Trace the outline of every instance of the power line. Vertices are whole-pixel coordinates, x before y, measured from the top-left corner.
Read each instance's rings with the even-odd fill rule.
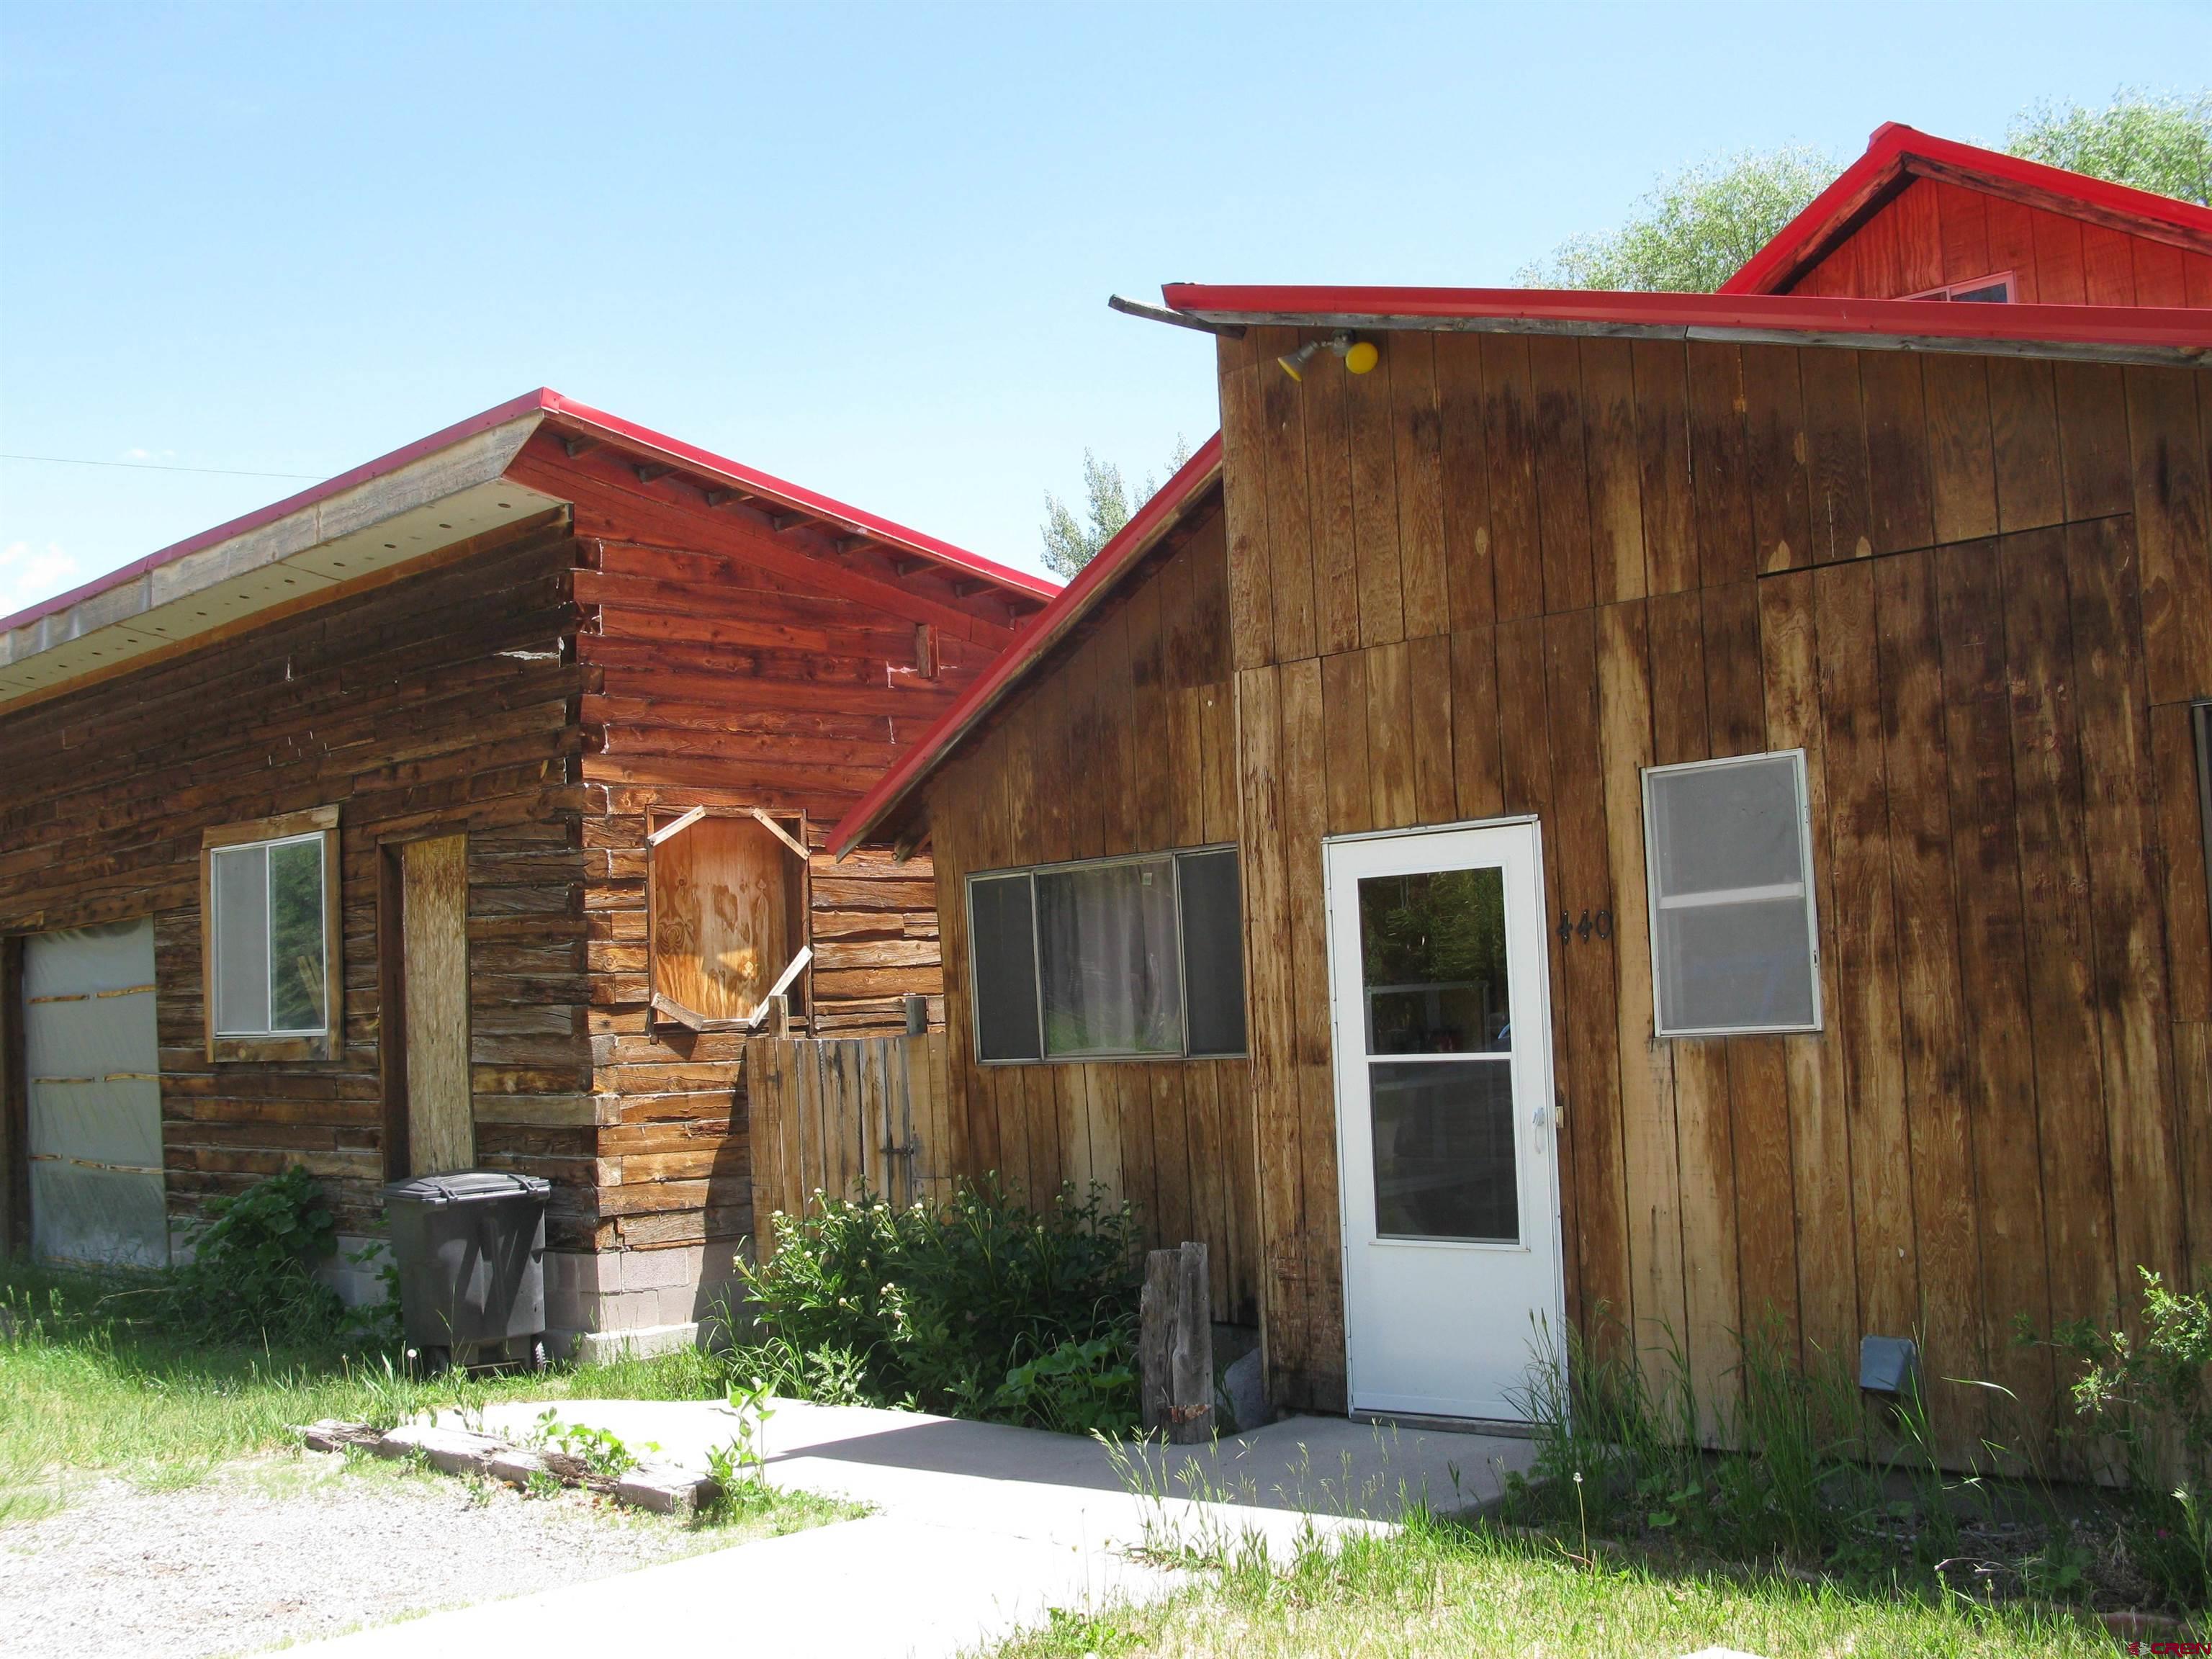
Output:
[[[313,475],[169,465],[160,464],[64,458],[0,452],[0,459],[88,466],[159,471],[208,475],[319,481],[322,475]]]

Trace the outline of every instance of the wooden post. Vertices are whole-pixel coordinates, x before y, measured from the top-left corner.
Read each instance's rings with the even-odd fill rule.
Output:
[[[793,1035],[789,999],[787,995],[779,994],[770,999],[771,1012],[767,1023],[771,1034],[780,1038],[787,1038]]]
[[[902,1000],[905,1030],[908,1036],[926,1034],[927,1028],[927,1004],[926,997],[918,994],[908,993],[904,994]]]
[[[1148,1252],[1141,1299],[1139,1365],[1142,1425],[1147,1432],[1164,1429],[1170,1443],[1205,1443],[1212,1434],[1212,1408],[1213,1389],[1210,1294],[1206,1244],[1187,1241],[1178,1249]]]

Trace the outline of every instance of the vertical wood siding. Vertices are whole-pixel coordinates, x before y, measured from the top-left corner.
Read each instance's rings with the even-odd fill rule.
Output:
[[[977,870],[1237,841],[1240,816],[1226,625],[1238,600],[1229,586],[1224,522],[1218,509],[1200,512],[1046,667],[1037,683],[931,781],[929,799],[938,912],[944,929],[951,1170],[972,1176],[994,1171],[1038,1199],[1067,1183],[1138,1203],[1152,1244],[1207,1242],[1216,1318],[1249,1323],[1256,1319],[1260,1267],[1255,1158],[1247,1063],[1242,1060],[981,1066],[975,1060],[967,970],[965,875]],[[1280,888],[1248,856],[1243,871],[1248,913],[1257,915]],[[1268,1162],[1269,1178],[1290,1182],[1285,1203],[1303,1204],[1304,1186],[1296,1158]],[[1299,1125],[1261,1125],[1297,1147]],[[1285,1006],[1263,1011],[1291,1030],[1294,1012]],[[1290,626],[1310,629],[1310,607],[1296,606]],[[1293,1094],[1286,1109],[1293,1120],[1307,1102]],[[1322,1122],[1328,1109],[1325,1080],[1318,1102]]]
[[[2015,276],[2015,301],[2021,303],[2212,307],[2212,256],[2016,202],[1945,180],[1918,177],[1792,284],[1790,293],[1891,299],[2009,270]]]
[[[1850,1353],[1861,1333],[1919,1334],[1933,1377],[1992,1377],[2048,1412],[2049,1363],[2010,1342],[2012,1319],[2111,1318],[2137,1266],[2200,1276],[2211,1257],[2212,973],[2186,701],[2212,693],[2212,557],[2206,544],[2212,374],[1783,347],[1392,333],[1373,374],[1288,382],[1273,363],[1299,336],[1258,329],[1222,348],[1228,616],[1246,894],[1259,1279],[1277,1397],[1324,1409],[1345,1405],[1334,1133],[1320,959],[1322,835],[1530,811],[1542,821],[1549,912],[1613,911],[1613,940],[1550,938],[1570,1309],[1589,1336],[1654,1352],[1678,1339],[1717,1435],[1741,1329],[1768,1325],[1792,1352]],[[1826,1029],[1816,1036],[1653,1040],[1639,769],[1792,746],[1808,752]],[[1030,848],[979,840],[1021,815],[985,798],[1016,770],[1008,733],[1040,732],[1038,706],[1103,707],[1068,668],[939,782],[933,807],[968,864],[1015,860]],[[1941,1429],[1955,1451],[1985,1428],[1983,1391],[1936,1385]]]

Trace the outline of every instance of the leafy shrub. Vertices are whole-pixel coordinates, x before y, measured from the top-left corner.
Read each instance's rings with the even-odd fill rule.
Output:
[[[1034,1422],[1051,1430],[1074,1434],[1109,1434],[1127,1428],[1139,1415],[1138,1378],[1126,1346],[1109,1336],[1082,1342],[1066,1340],[1048,1352],[1012,1368],[988,1402],[990,1413],[1017,1422]]]
[[[2049,1342],[2082,1367],[2070,1390],[2076,1413],[2101,1438],[2105,1476],[2116,1480],[2128,1496],[2130,1512],[2123,1534],[2130,1557],[2166,1595],[2182,1607],[2201,1609],[2212,1602],[2212,1395],[2207,1393],[2207,1367],[2212,1364],[2212,1305],[2202,1293],[2172,1292],[2157,1273],[2138,1267],[2143,1287],[2141,1333],[2105,1332],[2086,1319],[2059,1326]]]
[[[765,1264],[738,1264],[755,1323],[732,1363],[737,1372],[766,1378],[779,1390],[827,1402],[904,1406],[1056,1426],[1126,1427],[1135,1419],[1136,1389],[1120,1382],[1133,1352],[1140,1282],[1134,1212],[1127,1204],[1109,1208],[1097,1189],[1083,1202],[1065,1188],[1048,1210],[1031,1210],[991,1182],[959,1184],[949,1202],[896,1208],[878,1199],[824,1200],[818,1214],[775,1217],[776,1251]]]
[[[209,1219],[195,1235],[193,1260],[171,1271],[155,1292],[159,1316],[166,1322],[194,1330],[212,1340],[301,1343],[328,1342],[347,1334],[349,1315],[335,1291],[313,1275],[313,1267],[336,1253],[336,1224],[316,1180],[301,1166],[294,1166],[233,1196],[210,1199],[204,1207]]]

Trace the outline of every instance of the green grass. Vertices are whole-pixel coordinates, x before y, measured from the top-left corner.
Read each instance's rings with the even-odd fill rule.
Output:
[[[426,1411],[512,1399],[612,1398],[689,1399],[720,1397],[726,1382],[720,1364],[697,1351],[534,1375],[414,1380],[386,1358],[334,1352],[192,1345],[182,1334],[135,1324],[121,1316],[114,1284],[0,1264],[0,1307],[9,1313],[14,1334],[0,1337],[0,1526],[52,1511],[93,1479],[118,1476],[152,1488],[191,1484],[225,1461],[296,1443],[295,1427],[323,1417],[392,1425]]]
[[[1765,1656],[1883,1654],[1899,1659],[1979,1659],[1979,1656],[2110,1656],[2113,1642],[2097,1625],[2023,1607],[1997,1609],[1717,1570],[1675,1570],[1608,1561],[1584,1566],[1540,1541],[1420,1518],[1394,1535],[1352,1538],[1334,1553],[1314,1545],[1286,1570],[1249,1559],[1206,1565],[1197,1586],[1152,1607],[1087,1615],[1056,1612],[1049,1626],[992,1650],[994,1659],[1214,1659],[1328,1655],[1338,1659],[1397,1659],[1401,1656],[1677,1656],[1720,1644]]]

